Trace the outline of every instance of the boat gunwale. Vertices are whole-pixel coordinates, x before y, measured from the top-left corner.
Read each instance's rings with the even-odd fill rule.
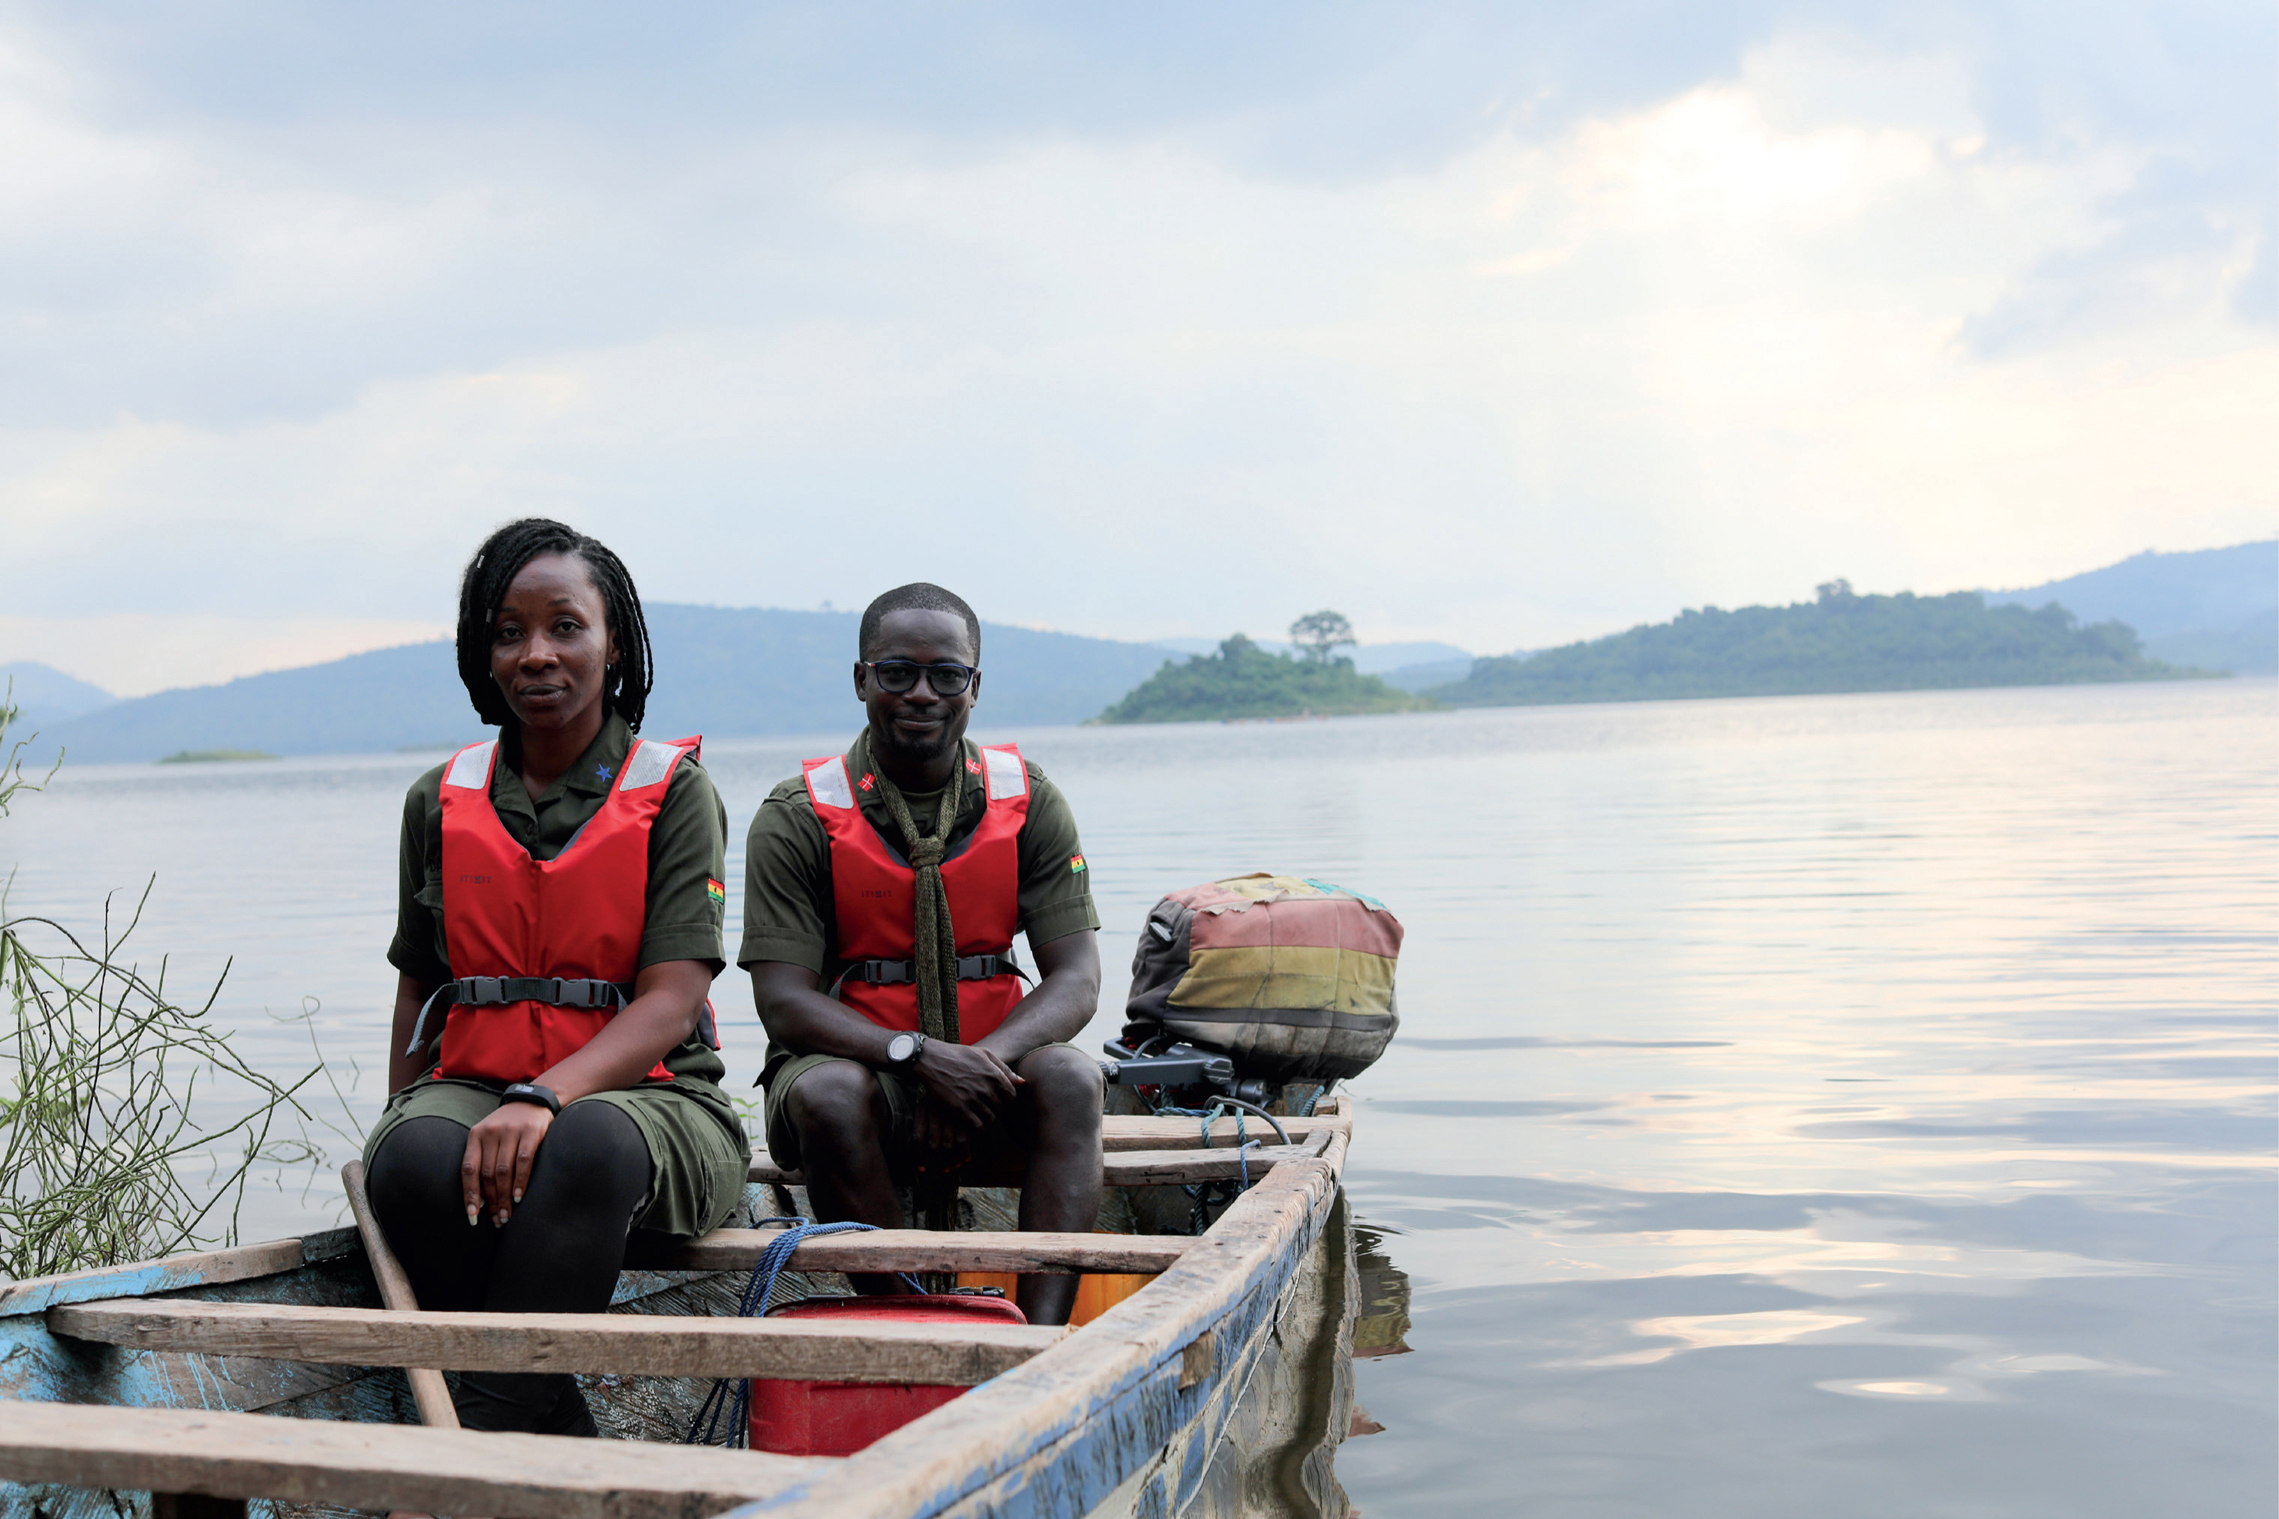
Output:
[[[838,1467],[717,1517],[721,1519],[852,1519],[872,1515],[924,1519],[948,1513],[1007,1478],[1051,1470],[1058,1455],[1104,1412],[1167,1373],[1184,1382],[1186,1349],[1255,1303],[1259,1320],[1269,1317],[1335,1204],[1351,1128],[1341,1124],[1323,1155],[1283,1163],[1235,1201],[1177,1266],[1064,1341],[854,1454]],[[1222,1350],[1212,1371],[1191,1383],[1201,1416],[1238,1357]],[[1134,1465],[1080,1497],[1084,1514],[1141,1469]],[[1162,1450],[1167,1441],[1136,1430],[1130,1437]],[[1187,1419],[1160,1433],[1174,1439]],[[1253,1231],[1253,1237],[1237,1244],[1232,1235]]]
[[[1079,1500],[1082,1513],[1144,1473],[1202,1421],[1230,1416],[1218,1398],[1226,1377],[1244,1368],[1335,1205],[1352,1123],[1344,1102],[1319,1115],[1332,1121],[1316,1153],[1283,1159],[1233,1202],[1182,1258],[1137,1294],[1054,1346],[885,1438],[782,1491],[721,1512],[728,1516],[943,1515],[1008,1482],[1033,1503],[1049,1488]],[[42,1316],[47,1308],[110,1298],[158,1296],[278,1277],[362,1253],[356,1230],[338,1228],[280,1240],[0,1284],[0,1319]],[[1178,1384],[1167,1418],[1103,1419],[1168,1374]],[[1085,1461],[1087,1425],[1117,1448]],[[1215,1346],[1199,1376],[1190,1351],[1199,1340]],[[654,1292],[668,1272],[627,1272]],[[669,1272],[673,1278],[714,1274],[700,1270]]]

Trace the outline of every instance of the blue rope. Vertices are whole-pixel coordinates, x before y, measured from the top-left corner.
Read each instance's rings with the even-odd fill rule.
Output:
[[[773,1224],[788,1226],[768,1241],[739,1298],[739,1317],[765,1316],[772,1303],[780,1276],[803,1241],[841,1233],[874,1231],[878,1226],[855,1222],[817,1223],[794,1215],[754,1220],[755,1227]],[[718,1379],[693,1418],[684,1443],[746,1448],[749,1436],[750,1379]],[[923,1294],[924,1286],[907,1273],[897,1273],[908,1291]],[[723,1440],[718,1426],[724,1417],[729,1424]]]
[[[1231,1104],[1214,1104],[1198,1109],[1163,1106],[1154,1109],[1155,1116],[1191,1116],[1200,1119],[1201,1149],[1213,1148],[1212,1124],[1216,1117],[1229,1114],[1236,1120],[1236,1135],[1241,1181],[1233,1196],[1239,1196],[1251,1187],[1247,1163],[1247,1150],[1264,1142],[1247,1137],[1247,1114],[1245,1109]],[[1182,1187],[1192,1204],[1191,1229],[1197,1235],[1204,1233],[1213,1189],[1225,1184],[1200,1183]]]

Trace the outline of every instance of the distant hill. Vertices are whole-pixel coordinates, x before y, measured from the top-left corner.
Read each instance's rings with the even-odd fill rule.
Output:
[[[2084,626],[2062,605],[1989,607],[1975,591],[1935,597],[1856,595],[1840,580],[1822,588],[1818,600],[1782,607],[1687,610],[1673,621],[1519,657],[1482,659],[1464,681],[1434,688],[1427,694],[1454,707],[2173,679],[2198,674],[2145,658],[2133,630],[2115,621]]]
[[[1406,664],[1376,672],[1386,683],[1403,690],[1419,693],[1431,688],[1466,679],[1476,662],[1472,656],[1467,655],[1459,659],[1441,659],[1412,664]]]
[[[0,701],[14,706],[20,715],[11,730],[24,735],[54,726],[119,700],[111,693],[38,662],[24,661],[0,664]]]
[[[1221,643],[1215,653],[1196,655],[1184,661],[1165,660],[1156,673],[1098,716],[1103,725],[1341,715],[1418,710],[1434,704],[1356,670],[1353,660],[1342,658],[1320,660],[1270,652],[1238,632]]]
[[[2056,600],[2088,621],[2118,620],[2131,626],[2144,641],[2146,653],[2156,659],[2242,673],[2279,672],[2279,538],[2216,549],[2173,553],[2146,551],[2110,566],[2027,589],[1985,592],[1987,604],[2040,606]]]
[[[181,751],[242,750],[281,754],[372,752],[466,742],[483,733],[456,673],[451,644],[441,641],[374,651],[323,664],[247,677],[220,685],[168,691],[111,705],[48,728],[41,743],[60,742],[76,760],[94,762],[153,760]],[[644,731],[666,737],[853,732],[862,719],[850,687],[858,614],[707,607],[660,603],[647,608],[659,674]],[[984,680],[978,727],[1075,723],[1091,716],[1162,664],[1164,651],[1138,645],[984,623]]]

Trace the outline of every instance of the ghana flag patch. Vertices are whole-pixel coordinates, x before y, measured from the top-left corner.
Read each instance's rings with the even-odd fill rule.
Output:
[[[716,879],[707,878],[705,883],[706,895],[709,901],[716,904],[725,904],[725,890],[723,882]]]
[[[1087,866],[1084,856],[1080,854],[1073,854],[1070,859],[1070,869],[1072,874],[1086,872]]]

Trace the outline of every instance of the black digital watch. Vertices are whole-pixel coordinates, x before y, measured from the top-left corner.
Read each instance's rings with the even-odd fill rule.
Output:
[[[518,1082],[506,1086],[502,1093],[503,1100],[513,1102],[525,1102],[545,1106],[551,1114],[559,1115],[561,1108],[561,1103],[556,1093],[550,1088],[541,1084]]]

